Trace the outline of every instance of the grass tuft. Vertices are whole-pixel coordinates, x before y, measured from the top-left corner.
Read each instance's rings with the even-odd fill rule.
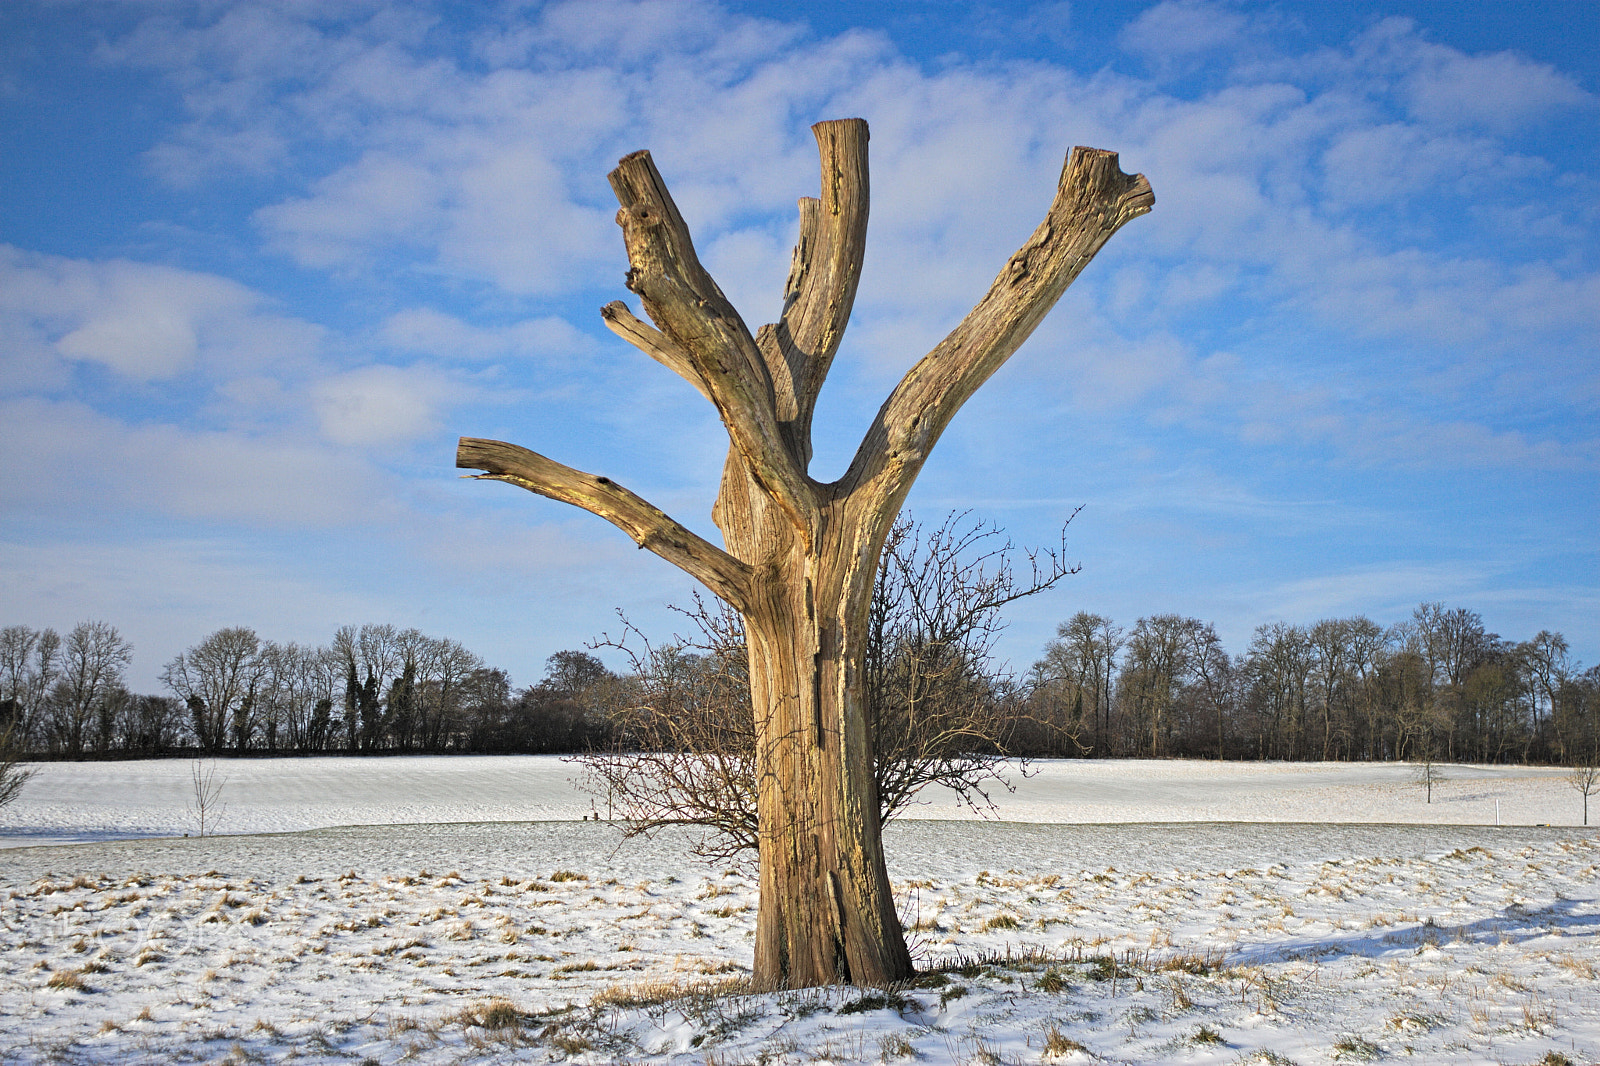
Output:
[[[1046,993],[1056,994],[1067,990],[1070,986],[1062,972],[1057,967],[1050,967],[1035,983],[1035,988]]]
[[[890,1009],[899,1012],[918,1009],[918,1005],[903,994],[893,990],[885,990],[865,994],[837,1008],[836,1013],[840,1015],[848,1015]]]
[[[85,992],[90,990],[83,980],[79,970],[62,970],[52,974],[46,983],[48,987],[61,990]]]
[[[1043,1053],[1046,1058],[1056,1058],[1071,1054],[1081,1053],[1088,1054],[1088,1048],[1080,1042],[1065,1035],[1056,1024],[1052,1024],[1046,1032]]]
[[[1336,1060],[1352,1060],[1364,1062],[1378,1058],[1382,1054],[1379,1046],[1359,1036],[1347,1035],[1339,1039],[1332,1047],[1332,1057]]]

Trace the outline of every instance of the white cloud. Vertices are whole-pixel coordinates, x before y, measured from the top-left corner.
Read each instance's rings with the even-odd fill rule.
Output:
[[[1380,22],[1355,43],[1354,51],[1359,60],[1384,73],[1397,77],[1399,91],[1414,117],[1444,127],[1476,126],[1504,135],[1514,134],[1527,124],[1545,121],[1570,108],[1584,108],[1593,113],[1596,97],[1582,89],[1570,76],[1509,51],[1468,55],[1456,49],[1426,41],[1410,19],[1392,18]]]
[[[904,61],[882,35],[855,31],[816,39],[798,25],[749,20],[708,3],[554,4],[507,19],[469,42],[488,70],[419,44],[414,14],[392,32],[360,18],[296,27],[293,9],[276,9],[247,57],[248,17],[143,31],[141,54],[184,78],[196,122],[173,142],[193,146],[209,130],[225,155],[232,132],[285,136],[309,180],[299,193],[256,213],[267,238],[308,266],[343,272],[395,268],[487,283],[486,306],[595,287],[620,296],[621,250],[602,176],[620,150],[651,146],[706,258],[755,326],[771,317],[787,262],[795,195],[814,195],[816,156],[803,127],[811,119],[861,113],[873,124],[873,218],[858,311],[837,376],[847,388],[885,386],[964,314],[1043,213],[1069,144],[1120,148],[1125,168],[1150,175],[1158,208],[1117,237],[1068,305],[1090,319],[1053,334],[1077,360],[1062,378],[1110,410],[1148,409],[1151,421],[1215,427],[1266,450],[1320,440],[1344,457],[1371,462],[1376,439],[1406,462],[1587,462],[1584,442],[1517,425],[1518,398],[1592,404],[1600,385],[1581,354],[1600,324],[1600,275],[1588,268],[1584,196],[1546,161],[1519,154],[1499,133],[1589,100],[1564,74],[1510,54],[1471,55],[1431,42],[1411,24],[1390,19],[1351,43],[1312,55],[1271,49],[1269,16],[1233,5],[1173,0],[1145,10],[1120,43],[1161,65],[1210,55],[1221,88],[1185,98],[1145,79],[1038,64],[997,67],[952,63],[932,70]],[[311,392],[326,437],[352,445],[395,441],[436,427],[442,378],[371,367],[317,384]],[[388,316],[376,334],[391,350],[442,360],[554,359],[588,337],[548,314],[492,327],[417,306]],[[1437,239],[1468,208],[1516,228],[1534,203],[1552,246],[1512,256]],[[1212,345],[1234,354],[1208,361],[1193,326],[1229,331]],[[1487,442],[1451,450],[1436,441],[1477,433]],[[346,149],[337,165],[318,154],[324,142]],[[1464,407],[1469,390],[1491,410]]]
[[[1281,620],[1304,625],[1319,619],[1350,616],[1364,612],[1384,626],[1405,619],[1417,603],[1440,600],[1456,603],[1471,598],[1498,576],[1486,571],[1481,560],[1442,563],[1404,560],[1350,569],[1274,583],[1264,583],[1242,590],[1239,599],[1249,606],[1248,614],[1259,620]]]
[[[318,645],[328,640],[336,626],[353,620],[402,618],[404,607],[390,587],[349,582],[334,583],[308,565],[303,548],[298,559],[235,539],[189,534],[155,537],[27,541],[0,539],[0,602],[29,605],[28,615],[6,620],[65,631],[85,617],[109,620],[135,648],[128,681],[135,691],[162,692],[158,676],[164,664],[220,627],[247,625],[265,638]]]
[[[319,380],[311,387],[312,401],[324,437],[337,444],[353,446],[380,445],[424,438],[439,431],[439,407],[461,400],[466,390],[439,374],[427,369],[374,365]]]
[[[169,424],[131,425],[92,410],[81,403],[23,399],[0,403],[0,494],[0,504],[11,513],[31,512],[42,518],[70,512],[110,518],[130,513],[192,520],[278,527],[308,527],[394,520],[398,516],[397,491],[392,479],[344,451],[305,442],[292,435],[254,436],[233,432],[191,430]]]
[[[300,363],[320,343],[321,331],[315,326],[274,313],[264,298],[230,279],[157,265],[124,260],[90,261],[30,253],[0,245],[0,344],[10,351],[51,351],[66,360],[95,363],[135,381],[168,380],[200,366],[213,374],[265,363]]]
[[[370,246],[395,244],[428,245],[439,239],[433,220],[441,214],[444,190],[439,187],[438,174],[414,160],[370,152],[358,162],[320,181],[314,195],[262,208],[256,214],[256,221],[272,235],[274,243],[305,267],[320,268],[348,266]]]
[[[567,292],[590,282],[601,263],[621,260],[620,243],[612,218],[615,211],[575,201],[560,161],[570,148],[566,130],[551,130],[543,115],[560,92],[555,86],[507,101],[508,111],[480,123],[473,112],[493,107],[501,86],[479,83],[471,87],[485,99],[470,100],[458,114],[418,123],[396,115],[380,139],[391,143],[365,151],[360,158],[315,182],[307,194],[262,207],[254,217],[272,245],[309,268],[365,271],[385,253],[421,254],[435,272],[485,281],[516,295]],[[593,163],[593,194],[602,190],[599,162]]]
[[[478,326],[431,308],[417,307],[394,313],[380,326],[379,335],[383,342],[396,350],[420,354],[443,360],[482,361],[501,359],[534,359],[562,362],[593,350],[596,344],[591,336],[578,330],[563,318],[552,316],[537,317],[495,327]]]
[[[1362,125],[1336,132],[1321,160],[1325,174],[1325,188],[1334,202],[1330,206],[1350,205],[1367,208],[1404,203],[1420,190],[1441,187],[1487,187],[1498,178],[1522,176],[1538,166],[1536,161],[1507,156],[1486,138],[1431,133],[1411,124],[1395,122],[1378,125]]]
[[[1165,0],[1145,11],[1125,28],[1119,39],[1124,49],[1156,59],[1186,56],[1226,47],[1238,41],[1247,24],[1247,19],[1229,7],[1204,0]]]

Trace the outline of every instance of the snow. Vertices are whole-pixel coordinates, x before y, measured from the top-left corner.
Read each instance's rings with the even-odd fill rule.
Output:
[[[1425,803],[1408,764],[1254,763],[1171,760],[1046,760],[1011,775],[1015,791],[991,790],[998,818],[1006,821],[1061,823],[1221,821],[1452,824],[1497,824],[1512,825],[1579,824],[1582,799],[1563,781],[1567,771],[1554,768],[1444,765],[1431,803]],[[604,805],[577,787],[582,768],[561,758],[538,756],[403,756],[378,758],[330,757],[218,760],[217,777],[224,780],[221,832],[239,834],[357,825],[575,820],[604,812]],[[174,835],[196,831],[192,763],[181,759],[47,764],[10,808],[0,809],[0,846]],[[942,791],[908,810],[907,819],[959,820],[980,817]]]
[[[885,832],[891,872],[923,978],[909,989],[745,994],[757,895],[751,872],[696,863],[681,835],[624,843],[613,825],[577,820],[591,808],[559,760],[512,757],[223,761],[226,836],[193,837],[188,763],[47,765],[0,825],[13,846],[0,852],[0,1062],[529,1062],[1328,1063],[1410,1057],[1423,1063],[1591,1063],[1600,1058],[1600,833],[1574,825],[1582,802],[1555,771],[1451,766],[1429,805],[1405,767],[1144,762],[1052,762],[1001,798],[1003,822],[966,821],[942,798]],[[88,838],[92,842],[45,847],[25,842]]]

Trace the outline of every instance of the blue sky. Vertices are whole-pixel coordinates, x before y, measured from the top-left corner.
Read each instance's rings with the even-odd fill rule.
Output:
[[[726,439],[713,411],[692,389],[602,329],[597,308],[630,294],[606,171],[628,150],[650,147],[692,228],[703,259],[753,327],[776,316],[800,195],[816,195],[812,121],[860,115],[871,123],[872,219],[857,314],[820,404],[814,476],[836,477],[892,383],[962,316],[1045,212],[1064,153],[1075,143],[1114,149],[1156,189],[1156,210],[1118,233],[1017,356],[972,400],[942,440],[909,502],[925,521],[958,507],[1004,527],[1018,544],[1051,544],[1074,507],[1067,548],[1083,572],[1014,610],[1000,652],[1021,668],[1077,609],[1119,620],[1172,611],[1213,621],[1236,652],[1258,624],[1364,613],[1387,625],[1426,599],[1474,609],[1503,637],[1559,629],[1585,665],[1600,660],[1600,92],[1597,3],[976,4],[612,2],[466,5],[325,0],[78,3],[7,0],[0,26],[0,624],[66,627],[91,616],[114,622],[135,645],[133,687],[154,692],[161,664],[221,625],[250,625],[269,638],[320,643],[340,624],[384,620],[456,639],[529,684],[548,655],[616,629],[615,609],[661,635],[692,583],[595,517],[509,488],[457,479],[452,456],[457,435],[503,438],[622,482],[705,535]]]

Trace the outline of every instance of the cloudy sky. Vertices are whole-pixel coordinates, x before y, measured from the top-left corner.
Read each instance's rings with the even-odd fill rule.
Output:
[[[1473,609],[1506,638],[1560,630],[1586,665],[1600,657],[1600,66],[1593,49],[1600,5],[1404,3],[792,3],[590,0],[470,5],[340,0],[73,3],[6,0],[0,22],[0,625],[110,620],[135,644],[132,686],[153,692],[162,662],[218,627],[245,624],[274,639],[324,642],[340,624],[384,620],[455,638],[529,684],[548,655],[615,629],[615,609],[661,634],[692,583],[597,518],[506,486],[458,480],[452,461],[458,435],[507,439],[625,484],[705,535],[727,438],[695,390],[603,330],[599,305],[628,295],[607,172],[626,151],[650,147],[713,273],[753,327],[775,317],[796,229],[794,199],[817,192],[812,121],[860,115],[871,123],[872,219],[856,318],[821,401],[813,476],[835,478],[897,377],[959,320],[1046,210],[1065,151],[1077,143],[1111,149],[1155,187],[1156,210],[1118,233],[1019,354],[971,401],[941,442],[909,502],[924,521],[967,508],[1025,545],[1056,543],[1063,518],[1079,576],[1013,610],[1002,653],[1026,667],[1061,619],[1088,608],[1125,623],[1161,611],[1212,619],[1236,652],[1260,623],[1363,614],[1390,624],[1425,599]]]

